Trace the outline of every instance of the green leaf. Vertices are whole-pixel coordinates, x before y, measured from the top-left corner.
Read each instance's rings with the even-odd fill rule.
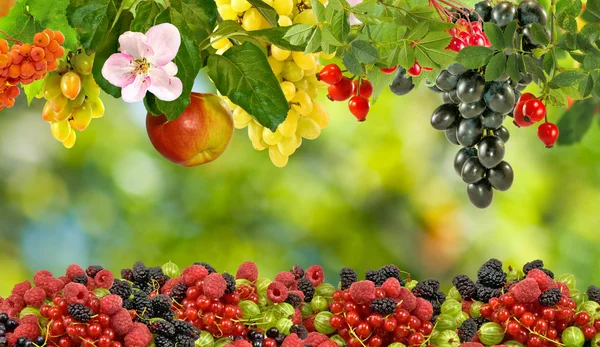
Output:
[[[44,82],[43,80],[37,80],[30,84],[22,86],[23,89],[27,97],[28,106],[30,106],[34,98],[41,92]]]
[[[88,54],[94,53],[104,40],[107,33],[112,31],[114,22],[117,17],[119,6],[118,0],[72,0],[67,9],[67,15],[70,25],[77,31],[81,44]]]
[[[495,52],[491,49],[486,47],[476,46],[469,46],[462,49],[458,54],[456,60],[465,67],[469,69],[473,69],[481,67],[487,64],[488,60],[489,61]]]
[[[591,96],[593,89],[594,85],[592,76],[590,75],[589,75],[581,81],[578,86],[578,91],[580,95],[584,98]]]
[[[560,14],[559,13],[557,20],[559,27],[569,32],[574,34],[577,33],[577,23],[575,17],[572,16],[565,12],[564,12]]]
[[[348,15],[343,11],[338,12],[334,12],[331,23],[323,28],[329,30],[329,32],[336,40],[342,44],[345,43],[348,37],[350,30]]]
[[[560,131],[560,135],[557,142],[560,145],[571,145],[580,142],[589,129],[594,116],[594,110],[597,104],[591,99],[579,101],[574,103],[570,109],[563,114],[557,125]]]
[[[566,87],[571,87],[579,83],[589,75],[586,73],[575,70],[568,70],[563,72],[562,72],[557,75],[549,82],[549,86],[554,89]]]
[[[600,98],[600,70],[595,70],[593,71],[592,71],[591,75],[593,79],[594,85],[592,93],[596,98]]]
[[[504,39],[505,47],[511,48],[515,48],[515,36],[518,26],[517,20],[513,20],[508,24],[504,30]]]
[[[546,81],[546,76],[540,66],[539,62],[532,57],[528,55],[524,55],[523,60],[525,71],[533,77],[534,81]]]
[[[155,94],[147,93],[143,101],[146,109],[149,113],[155,116],[159,116],[163,114],[162,113],[158,107],[156,103],[157,99],[154,95]]]
[[[0,23],[0,29],[15,39],[24,42],[33,42],[33,38],[36,33],[42,31],[44,28],[39,25],[34,19],[34,18],[27,10],[25,1],[22,1],[15,4],[7,16],[1,18]],[[0,37],[4,37],[4,35],[0,33]]]
[[[538,23],[533,23],[531,29],[531,33],[534,40],[545,46],[547,46],[550,42],[546,32],[542,26]]]
[[[430,20],[435,13],[435,10],[427,5],[420,5],[409,9],[406,13],[406,18],[409,23],[409,26],[412,27],[425,20]]]
[[[266,57],[258,47],[248,42],[241,45],[232,47],[221,56],[212,54],[208,59],[208,72],[220,93],[228,97],[232,102],[241,107],[255,118],[259,123],[273,131],[284,121],[289,110],[289,105],[269,64]]]
[[[96,82],[104,92],[116,98],[121,98],[121,88],[115,86],[108,82],[103,76],[101,71],[104,64],[109,57],[118,51],[119,47],[118,39],[121,34],[129,30],[133,17],[132,13],[127,11],[121,15],[110,32],[106,33],[101,46],[96,47],[96,53],[92,72]]]
[[[394,76],[394,74],[385,74],[381,72],[380,68],[375,67],[368,72],[368,79],[370,83],[371,83],[373,87],[372,102],[375,103],[383,90],[387,89],[391,83]]]
[[[27,5],[31,14],[35,19],[35,21],[45,28],[61,31],[65,37],[65,41],[63,46],[67,51],[72,50],[76,50],[78,44],[76,31],[70,26],[66,14],[66,10],[69,4],[69,0],[56,0],[52,1],[52,7],[50,11],[48,8],[48,0],[27,0]],[[33,36],[25,41],[32,42]]]
[[[581,0],[571,0],[565,2],[565,6],[560,9],[559,12],[564,12],[572,16],[577,17],[581,13],[582,9],[582,4]],[[590,4],[589,0],[587,5],[589,9]]]
[[[586,55],[584,54],[579,53],[575,52],[569,52],[570,55],[573,59],[581,64],[582,64],[586,61],[585,60]]]
[[[598,49],[596,41],[600,38],[600,28],[597,24],[587,23],[581,30],[577,35],[577,47],[585,53],[600,54],[600,50]]]
[[[588,11],[597,17],[600,17],[600,0],[588,0],[586,6],[587,11]]]
[[[518,64],[519,55],[517,54],[511,54],[508,58],[507,60],[506,69],[511,79],[515,80],[516,81],[520,81],[521,79],[521,75],[519,69],[519,62]]]
[[[490,42],[496,50],[502,51],[506,46],[505,42],[504,35],[501,28],[497,25],[491,22],[484,22],[484,31]]]
[[[400,42],[399,50],[397,55],[397,59],[393,60],[399,65],[407,69],[414,64],[415,58],[414,50],[411,46],[407,41]],[[387,64],[391,66],[397,64],[395,63],[391,64]]]
[[[278,22],[279,16],[274,8],[270,6],[261,0],[246,0],[255,7],[258,11],[267,21],[272,27],[278,27]],[[207,0],[210,1],[212,0]]]
[[[428,33],[429,29],[429,23],[426,21],[422,21],[406,33],[406,39],[411,41],[415,41],[420,39],[422,38]]]
[[[501,52],[493,56],[486,67],[485,76],[485,81],[492,81],[498,78],[506,71],[507,59],[506,55]]]
[[[185,24],[193,35],[197,42],[201,42],[209,36],[213,31],[219,17],[219,16],[215,0],[170,0],[169,3],[177,12],[185,16],[186,20]]]
[[[575,50],[577,47],[577,43],[576,36],[571,33],[566,32],[564,36],[564,45],[566,46],[567,50]]]
[[[592,70],[600,68],[600,56],[598,55],[597,55],[590,54],[585,56],[583,64],[583,68],[586,70]]]
[[[313,12],[314,13],[316,17],[318,22],[325,22],[326,20],[326,9],[323,4],[322,4],[317,0],[311,0],[311,4]]]
[[[550,76],[554,72],[556,64],[553,54],[546,54],[543,59],[543,63],[542,63],[545,73]]]
[[[317,28],[316,27],[311,37],[308,41],[306,48],[304,52],[308,54],[316,52],[319,48],[321,43],[322,36],[321,35],[321,30]]]
[[[551,105],[558,107],[564,108],[567,107],[568,103],[567,96],[560,90],[550,90],[550,92],[548,96],[548,100],[549,100]]]
[[[363,67],[356,57],[352,54],[352,52],[347,50],[344,53],[342,61],[346,68],[349,72],[355,75],[361,76],[364,75]]]
[[[351,43],[352,51],[355,56],[361,63],[366,64],[372,64],[378,61],[379,57],[378,53],[376,49],[373,45],[366,41],[356,40]]]
[[[154,22],[156,18],[164,9],[160,4],[154,1],[147,2],[143,2],[138,5],[136,9],[136,16],[131,24],[131,31],[144,33],[154,26]]]
[[[422,66],[427,67],[436,67],[445,66],[455,61],[456,54],[455,52],[445,49],[452,38],[447,33],[443,32],[430,32],[418,42],[415,43],[415,56]]]
[[[270,28],[248,32],[250,34],[255,37],[259,38],[277,46],[280,48],[292,51],[303,51],[306,49],[306,45],[311,35],[312,26],[305,24],[296,24],[291,26]],[[227,22],[235,23],[239,28],[240,29],[233,29],[233,24],[229,24],[229,29],[239,33],[243,31],[243,30],[240,25],[234,22],[228,21]],[[223,26],[224,22],[219,26],[219,30]],[[294,40],[295,44],[291,44],[290,40]]]
[[[290,44],[294,46],[298,46],[304,43],[306,43],[311,36],[315,28],[311,25],[307,24],[298,24],[288,27],[284,27],[285,33],[282,37]],[[259,30],[262,31],[271,30],[271,32],[276,32],[270,28],[265,30]],[[285,48],[284,46],[279,48]]]

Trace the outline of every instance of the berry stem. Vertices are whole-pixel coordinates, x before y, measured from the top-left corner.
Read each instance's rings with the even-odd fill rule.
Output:
[[[3,34],[6,38],[8,40],[21,45],[24,43],[14,38],[10,35],[4,31],[2,30],[0,30],[0,34]]]
[[[530,334],[536,335],[537,336],[545,340],[553,343],[557,345],[558,346],[566,346],[566,345],[554,340],[550,339],[545,336],[541,334],[540,334],[521,323],[520,320],[515,317],[513,317],[515,320],[517,322],[522,326],[528,330]]]

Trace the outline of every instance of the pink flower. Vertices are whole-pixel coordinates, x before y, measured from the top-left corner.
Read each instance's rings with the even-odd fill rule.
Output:
[[[170,101],[177,99],[182,94],[182,81],[175,76],[178,70],[176,64],[172,62],[178,52],[181,42],[180,32],[173,24],[165,23],[150,28],[145,34],[137,32],[124,32],[119,39],[121,53],[112,54],[102,67],[102,75],[112,84],[122,89],[122,96],[123,100],[130,103],[140,101],[145,97],[147,91],[151,91],[159,100]]]

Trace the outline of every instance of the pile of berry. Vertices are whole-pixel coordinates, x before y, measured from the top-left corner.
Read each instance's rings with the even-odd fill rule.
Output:
[[[465,275],[456,276],[447,295],[440,288],[440,282],[433,279],[415,281],[393,264],[367,271],[364,280],[359,280],[354,269],[342,268],[337,288],[326,283],[323,269],[317,265],[304,269],[298,265],[277,274],[273,280],[260,277],[256,264],[247,261],[240,266],[235,275],[220,273],[207,263],[196,263],[181,270],[173,263],[148,268],[141,262],[121,271],[121,279],[115,279],[113,273],[99,266],[90,266],[85,270],[77,265],[69,266],[64,276],[56,277],[46,270],[39,270],[31,281],[18,283],[6,299],[0,298],[0,347],[151,347],[303,347],[460,346],[567,347],[600,346],[600,288],[591,285],[585,294],[576,290],[573,275],[556,277],[539,259],[526,264],[522,270],[505,269],[499,260],[492,259],[481,265],[475,282]]]

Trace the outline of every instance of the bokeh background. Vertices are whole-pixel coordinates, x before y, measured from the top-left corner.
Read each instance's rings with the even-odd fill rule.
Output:
[[[221,271],[235,271],[239,263],[251,259],[258,264],[262,275],[271,276],[294,265],[323,264],[330,282],[338,283],[337,271],[344,265],[361,272],[393,262],[416,279],[435,277],[448,283],[458,273],[474,274],[481,263],[493,256],[515,266],[540,257],[556,273],[574,273],[581,288],[600,283],[600,122],[598,118],[580,144],[548,150],[538,141],[535,128],[517,129],[508,121],[511,134],[506,157],[516,171],[515,185],[507,192],[495,194],[493,206],[480,211],[469,204],[465,186],[452,168],[453,159],[458,147],[448,144],[443,133],[434,131],[429,124],[430,113],[441,103],[440,97],[423,87],[405,97],[396,97],[387,91],[373,107],[367,122],[358,124],[343,105],[327,103],[332,123],[316,141],[305,141],[284,170],[272,166],[267,153],[254,151],[245,131],[236,131],[229,149],[217,162],[195,168],[181,168],[163,159],[151,146],[145,131],[145,112],[142,104],[130,105],[103,95],[107,113],[79,135],[75,149],[67,150],[52,138],[48,124],[41,119],[42,102],[36,99],[29,108],[22,96],[14,108],[0,112],[0,296],[7,296],[14,283],[31,277],[34,271],[44,268],[60,275],[69,264],[101,264],[115,272],[140,260],[152,266],[172,261],[183,267],[195,261],[207,261]],[[213,89],[202,74],[194,90],[207,92]],[[556,122],[563,111],[552,109],[550,118]]]

